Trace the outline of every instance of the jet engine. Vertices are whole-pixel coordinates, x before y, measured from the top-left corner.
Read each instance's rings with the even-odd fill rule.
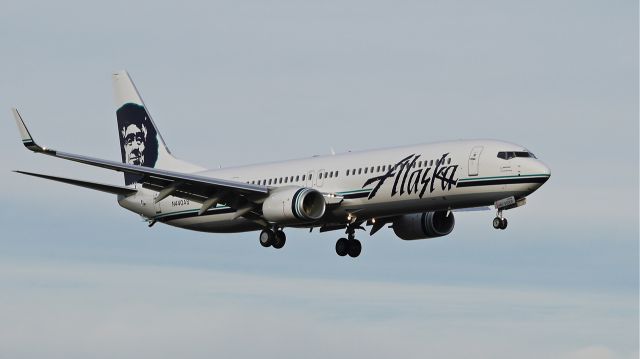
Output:
[[[290,223],[311,222],[320,219],[324,215],[326,207],[325,199],[319,191],[309,188],[294,186],[276,188],[265,200],[263,204],[262,210],[264,218],[269,221],[281,223]]]
[[[404,240],[410,240],[434,238],[447,235],[452,232],[455,224],[454,214],[451,211],[447,216],[447,211],[436,211],[434,212],[429,212],[403,215],[396,218],[393,222],[393,230],[398,237]]]

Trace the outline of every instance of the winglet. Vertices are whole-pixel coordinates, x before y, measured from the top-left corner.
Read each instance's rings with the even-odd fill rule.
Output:
[[[19,131],[21,136],[22,141],[25,147],[32,151],[37,152],[45,152],[47,148],[44,148],[36,144],[24,123],[21,116],[16,108],[11,108]]]

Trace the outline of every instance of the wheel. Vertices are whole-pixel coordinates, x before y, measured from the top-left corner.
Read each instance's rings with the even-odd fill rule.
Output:
[[[264,247],[268,247],[274,244],[274,232],[269,229],[265,229],[260,233],[259,240],[260,244]]]
[[[279,249],[283,247],[285,245],[286,241],[286,236],[284,232],[280,230],[276,230],[278,231],[275,231],[273,244],[272,244],[274,248]]]
[[[502,224],[502,222],[501,218],[497,217],[496,216],[493,220],[493,227],[496,229],[500,229]]]
[[[503,218],[501,222],[500,229],[503,230],[507,228],[508,222],[506,218]]]
[[[340,238],[336,243],[335,249],[337,254],[340,256],[344,256],[348,254],[349,244],[346,238]]]
[[[355,258],[359,256],[361,252],[362,248],[361,242],[356,239],[354,239],[349,241],[348,250],[348,255],[353,258]]]

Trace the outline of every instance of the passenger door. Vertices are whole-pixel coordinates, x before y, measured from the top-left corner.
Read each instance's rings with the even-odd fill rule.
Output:
[[[162,201],[160,201],[156,203],[155,200],[157,197],[159,193],[155,193],[153,197],[154,206],[155,212],[156,214],[160,214],[162,213],[161,202]]]
[[[483,146],[475,146],[477,147],[473,147],[471,151],[469,156],[468,171],[468,175],[471,176],[477,176],[479,171],[479,158],[481,153],[483,149]]]

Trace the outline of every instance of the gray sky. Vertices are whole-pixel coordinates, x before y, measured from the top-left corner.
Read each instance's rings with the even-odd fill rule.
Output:
[[[0,129],[1,222],[0,255],[0,353],[9,357],[193,357],[386,357],[399,354],[406,357],[493,358],[637,358],[638,349],[638,3],[633,1],[329,1],[304,3],[293,1],[183,1],[176,5],[126,1],[95,3],[62,0],[54,2],[8,2],[0,13],[0,37],[4,50],[0,59],[0,107],[6,110]],[[160,225],[148,229],[138,217],[117,207],[114,197],[15,174],[10,170],[21,169],[120,184],[121,175],[32,154],[23,149],[8,108],[18,106],[37,140],[53,148],[115,160],[119,158],[110,74],[120,68],[129,70],[170,148],[177,156],[210,167],[252,163],[345,151],[462,138],[498,138],[525,145],[552,167],[552,179],[521,208],[508,212],[510,228],[501,233],[491,229],[492,212],[461,213],[451,236],[430,241],[402,242],[386,229],[370,239],[362,233],[363,255],[355,261],[337,257],[332,249],[338,233],[311,234],[290,229],[286,248],[277,252],[259,247],[256,233],[227,235],[195,233]]]

